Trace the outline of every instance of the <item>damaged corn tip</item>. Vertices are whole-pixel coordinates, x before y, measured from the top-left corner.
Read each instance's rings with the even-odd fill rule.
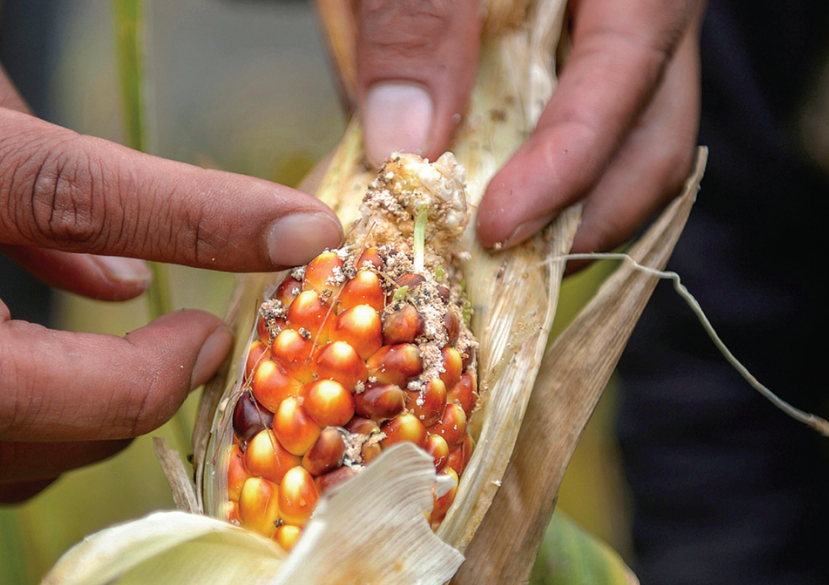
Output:
[[[322,253],[306,266],[294,270],[262,305],[245,366],[244,382],[232,416],[234,436],[228,471],[229,520],[270,537],[287,549],[296,542],[322,494],[359,472],[389,446],[402,441],[414,442],[433,458],[437,474],[450,476],[457,485],[475,446],[466,426],[477,405],[475,340],[464,321],[464,302],[456,258],[456,242],[468,221],[463,169],[448,152],[432,165],[415,155],[393,155],[370,185],[362,205],[363,216],[350,231],[342,248]],[[436,530],[453,500],[454,489],[436,498],[429,519]],[[416,217],[427,217],[426,229],[415,230]]]

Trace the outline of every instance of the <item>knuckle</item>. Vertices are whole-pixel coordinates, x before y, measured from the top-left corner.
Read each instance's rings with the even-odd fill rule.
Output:
[[[51,147],[32,168],[33,174],[28,192],[29,200],[25,207],[29,212],[31,228],[35,237],[71,244],[76,243],[95,246],[105,234],[105,207],[101,194],[101,173],[97,171],[91,156],[81,148],[77,148],[76,138]]]
[[[36,416],[39,409],[37,403],[36,394],[37,386],[36,375],[25,356],[14,348],[14,340],[18,329],[22,327],[36,327],[31,325],[11,321],[3,324],[0,328],[0,389],[0,437],[18,433],[26,427]]]
[[[434,51],[450,28],[450,21],[452,13],[452,2],[445,0],[368,0],[361,3],[361,18],[360,31],[361,41],[369,48],[381,51],[389,58],[409,56],[413,53],[430,53]]]

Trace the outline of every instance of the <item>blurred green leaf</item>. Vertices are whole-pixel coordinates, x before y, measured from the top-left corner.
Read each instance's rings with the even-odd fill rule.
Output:
[[[530,578],[530,585],[627,585],[638,584],[637,580],[616,552],[607,545],[582,530],[563,513],[557,509],[547,530]]]

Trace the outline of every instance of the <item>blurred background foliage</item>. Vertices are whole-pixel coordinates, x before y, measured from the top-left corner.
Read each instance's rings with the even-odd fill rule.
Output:
[[[150,72],[147,149],[153,154],[208,167],[214,167],[295,185],[320,157],[333,147],[346,126],[311,4],[299,1],[178,0],[174,2],[145,2],[149,6],[147,34]],[[113,523],[138,517],[160,508],[174,508],[171,495],[151,447],[150,437],[142,437],[113,459],[63,476],[42,494],[23,505],[0,507],[0,582],[15,585],[36,584],[58,557],[84,536]],[[48,52],[42,76],[47,99],[35,106],[41,116],[82,133],[125,143],[114,47],[114,18],[110,0],[31,0],[42,5],[44,22],[24,22],[29,27],[49,26],[49,37],[34,49]],[[629,530],[625,492],[612,433],[614,394],[612,383],[592,418],[564,480],[558,505],[585,529],[607,541],[629,561]],[[145,297],[121,304],[106,304],[59,292],[53,307],[52,322],[57,328],[122,335],[147,323],[149,314]],[[222,316],[236,277],[176,266],[168,269],[173,308],[199,308]],[[559,332],[591,294],[609,267],[598,265],[566,281],[555,328]],[[155,432],[184,454],[190,452],[186,438],[177,426],[170,423]],[[195,392],[182,408],[181,419],[191,429],[198,397]]]

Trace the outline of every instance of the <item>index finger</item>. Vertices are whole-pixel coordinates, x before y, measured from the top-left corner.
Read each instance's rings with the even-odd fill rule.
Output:
[[[490,183],[480,206],[477,218],[478,235],[484,246],[491,247],[499,243],[518,244],[546,225],[561,209],[583,197],[597,181],[628,131],[653,96],[666,66],[691,21],[692,3],[684,0],[639,0],[621,3],[610,0],[582,0],[574,6],[573,49],[561,74],[558,86],[542,115],[534,132]]]
[[[229,271],[264,271],[306,263],[325,247],[336,247],[343,234],[335,213],[312,196],[267,181],[225,172],[204,169],[143,154],[105,140],[77,134],[22,113],[0,107],[0,243],[61,249],[69,251],[133,257]]]

